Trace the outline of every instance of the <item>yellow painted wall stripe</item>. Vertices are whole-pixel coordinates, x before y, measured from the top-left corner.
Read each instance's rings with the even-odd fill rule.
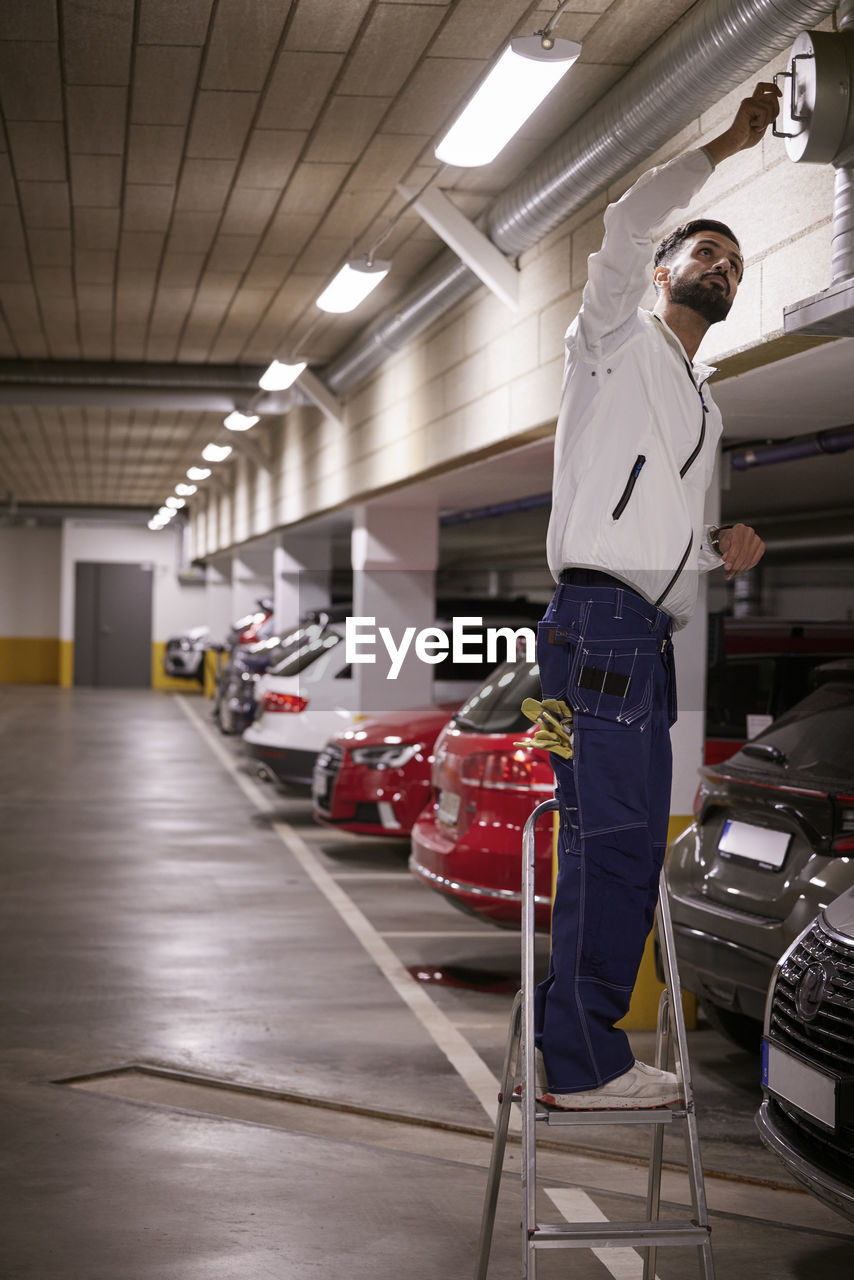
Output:
[[[56,638],[10,637],[0,637],[0,682],[22,684],[58,684],[60,667],[60,641]]]

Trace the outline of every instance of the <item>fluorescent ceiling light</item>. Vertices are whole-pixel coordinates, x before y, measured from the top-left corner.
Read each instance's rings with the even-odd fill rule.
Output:
[[[363,258],[346,263],[316,301],[317,307],[329,313],[345,313],[354,309],[375,289],[388,273],[391,264],[387,261],[375,260],[370,264]]]
[[[155,532],[164,528],[166,522],[158,519],[157,517],[153,517],[148,523],[147,527]]]
[[[186,473],[188,479],[192,481],[201,481],[209,478],[212,473],[209,468],[194,467],[188,469]]]
[[[157,515],[165,521],[167,521],[174,517],[176,513],[174,510],[164,505],[159,508]]]
[[[219,446],[211,442],[205,446],[202,452],[202,456],[204,460],[214,463],[224,461],[231,454],[232,450],[231,446]],[[202,478],[200,477],[190,477],[193,478]]]
[[[447,164],[466,167],[486,164],[493,160],[556,85],[580,54],[582,46],[570,40],[555,39],[551,48],[544,48],[539,35],[513,39],[474,96],[464,108],[435,150],[436,158]]]
[[[248,430],[260,420],[258,415],[249,415],[241,413],[240,411],[235,410],[224,419],[224,424],[227,429],[234,431],[241,431]]]
[[[165,505],[174,511],[178,510],[186,505],[184,499],[173,496],[168,496],[165,501]]]
[[[197,486],[193,484],[178,483],[175,487],[176,494],[183,496],[191,496],[197,492]]]
[[[307,362],[301,362],[294,364],[285,363],[274,359],[259,380],[259,386],[263,389],[269,391],[279,391],[288,389],[297,379],[307,366]]]

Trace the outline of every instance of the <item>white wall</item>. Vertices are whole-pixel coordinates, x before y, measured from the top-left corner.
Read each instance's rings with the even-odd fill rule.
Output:
[[[182,585],[177,576],[180,565],[181,536],[177,527],[154,531],[122,523],[91,520],[65,520],[62,535],[59,635],[65,640],[74,639],[74,610],[75,566],[77,562],[104,562],[154,565],[152,641],[165,641],[168,637],[205,621],[205,595],[203,587]]]
[[[17,527],[0,529],[0,637],[58,638],[60,634],[59,598],[60,594],[61,528]]]

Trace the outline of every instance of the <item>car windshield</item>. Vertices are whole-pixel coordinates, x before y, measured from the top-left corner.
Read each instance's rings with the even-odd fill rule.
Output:
[[[270,667],[268,674],[279,677],[290,677],[298,675],[343,641],[343,636],[336,631],[327,628],[309,627],[301,635],[297,643],[282,660]]]
[[[505,662],[494,671],[466,701],[454,718],[455,724],[464,729],[473,729],[486,733],[519,732],[530,726],[530,722],[523,716],[520,709],[522,701],[529,697],[540,698],[539,670],[536,663],[522,662]]]
[[[777,720],[772,726],[747,745],[764,744],[774,747],[783,754],[789,771],[818,778],[854,779],[854,682],[848,683],[830,683],[820,687]],[[735,759],[755,766],[755,759],[741,751]],[[768,766],[773,769],[783,767],[772,763]]]

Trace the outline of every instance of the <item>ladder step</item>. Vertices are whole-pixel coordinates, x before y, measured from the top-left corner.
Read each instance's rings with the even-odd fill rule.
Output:
[[[671,1123],[673,1119],[685,1118],[688,1113],[684,1110],[671,1110],[667,1108],[627,1110],[580,1111],[576,1112],[554,1110],[538,1114],[538,1120],[541,1114],[550,1127],[571,1125],[666,1124]]]
[[[538,1225],[531,1234],[531,1244],[536,1248],[576,1247],[585,1248],[633,1245],[640,1247],[697,1244],[707,1243],[709,1236],[709,1229],[692,1222],[688,1223],[661,1220],[657,1222],[607,1222],[550,1224]]]

